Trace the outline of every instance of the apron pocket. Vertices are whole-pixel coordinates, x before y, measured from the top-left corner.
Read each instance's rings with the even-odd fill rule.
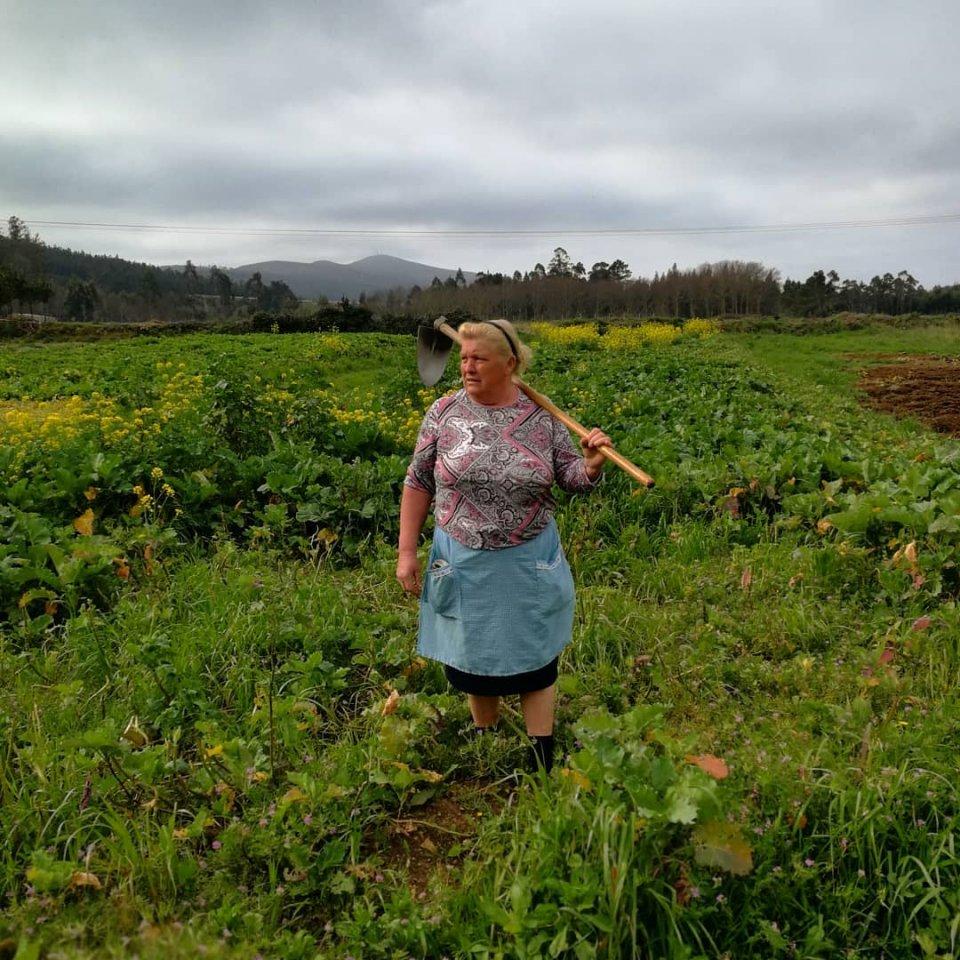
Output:
[[[437,559],[430,564],[427,573],[425,600],[438,615],[450,618],[458,618],[460,614],[460,588],[455,569],[445,560]]]
[[[536,561],[537,593],[537,607],[541,613],[550,613],[574,602],[574,585],[571,571],[561,548],[551,561]]]

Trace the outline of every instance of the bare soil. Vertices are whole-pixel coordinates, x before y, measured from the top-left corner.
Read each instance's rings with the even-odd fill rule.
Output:
[[[872,355],[872,360],[895,361],[878,363],[863,369],[858,385],[868,406],[894,415],[915,417],[938,432],[960,438],[960,358],[928,356],[897,356],[887,355]],[[849,359],[867,359],[862,354]]]
[[[385,843],[378,851],[387,869],[400,870],[406,873],[409,886],[416,897],[424,900],[432,877],[440,871],[444,883],[451,882],[451,875],[473,848],[478,826],[483,817],[498,813],[510,796],[510,787],[481,780],[472,780],[453,783],[448,792],[423,806],[411,809],[408,814],[390,822]]]

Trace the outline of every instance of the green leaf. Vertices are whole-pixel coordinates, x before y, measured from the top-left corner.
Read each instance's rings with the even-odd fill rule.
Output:
[[[669,822],[689,824],[696,820],[698,809],[696,798],[691,792],[682,788],[673,788],[667,792],[667,808],[666,815]]]
[[[555,936],[548,947],[549,954],[552,958],[559,956],[567,950],[568,944],[568,927],[562,927]]]
[[[960,516],[944,514],[942,514],[932,521],[928,528],[928,532],[932,534],[939,533],[955,533],[960,532]]]
[[[328,889],[335,893],[341,893],[351,895],[355,894],[356,885],[354,879],[349,875],[343,872],[339,872],[332,877],[328,883]]]
[[[118,754],[122,752],[119,740],[119,733],[116,727],[111,724],[107,724],[84,732],[77,737],[70,741],[71,746],[107,753]]]
[[[68,885],[73,874],[77,869],[77,864],[65,861],[55,860],[48,854],[42,851],[35,851],[33,855],[33,863],[26,871],[26,880],[40,893],[56,892],[62,890]]]
[[[749,874],[753,867],[751,847],[744,837],[741,825],[723,820],[710,820],[696,827],[692,837],[694,845],[696,862],[703,865],[720,868],[734,875],[741,876]]]

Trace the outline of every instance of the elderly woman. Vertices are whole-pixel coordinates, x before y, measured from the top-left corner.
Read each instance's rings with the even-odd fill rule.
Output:
[[[519,694],[534,765],[552,766],[555,685],[559,652],[570,642],[574,612],[574,585],[554,520],[553,482],[566,492],[586,492],[596,488],[605,460],[599,448],[611,441],[597,428],[581,441],[582,456],[577,453],[565,426],[523,394],[512,380],[527,367],[532,353],[509,322],[503,319],[460,325],[462,389],[436,400],[424,418],[406,476],[400,511],[399,553],[396,576],[405,591],[421,596],[418,653],[443,663],[448,681],[466,695],[478,733],[496,727],[501,696]],[[435,498],[435,532],[424,581],[416,552],[420,533]]]

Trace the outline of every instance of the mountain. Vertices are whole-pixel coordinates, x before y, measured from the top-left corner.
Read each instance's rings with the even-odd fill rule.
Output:
[[[344,296],[355,300],[362,292],[368,295],[398,287],[409,288],[416,284],[422,287],[428,287],[435,276],[442,280],[455,276],[456,270],[431,266],[387,255],[374,255],[344,265],[324,259],[312,262],[280,261],[267,261],[243,265],[226,271],[234,281],[241,283],[258,271],[266,285],[275,280],[284,281],[301,298],[312,298],[322,295],[331,300],[337,300]],[[477,274],[464,271],[464,276],[469,284]]]

